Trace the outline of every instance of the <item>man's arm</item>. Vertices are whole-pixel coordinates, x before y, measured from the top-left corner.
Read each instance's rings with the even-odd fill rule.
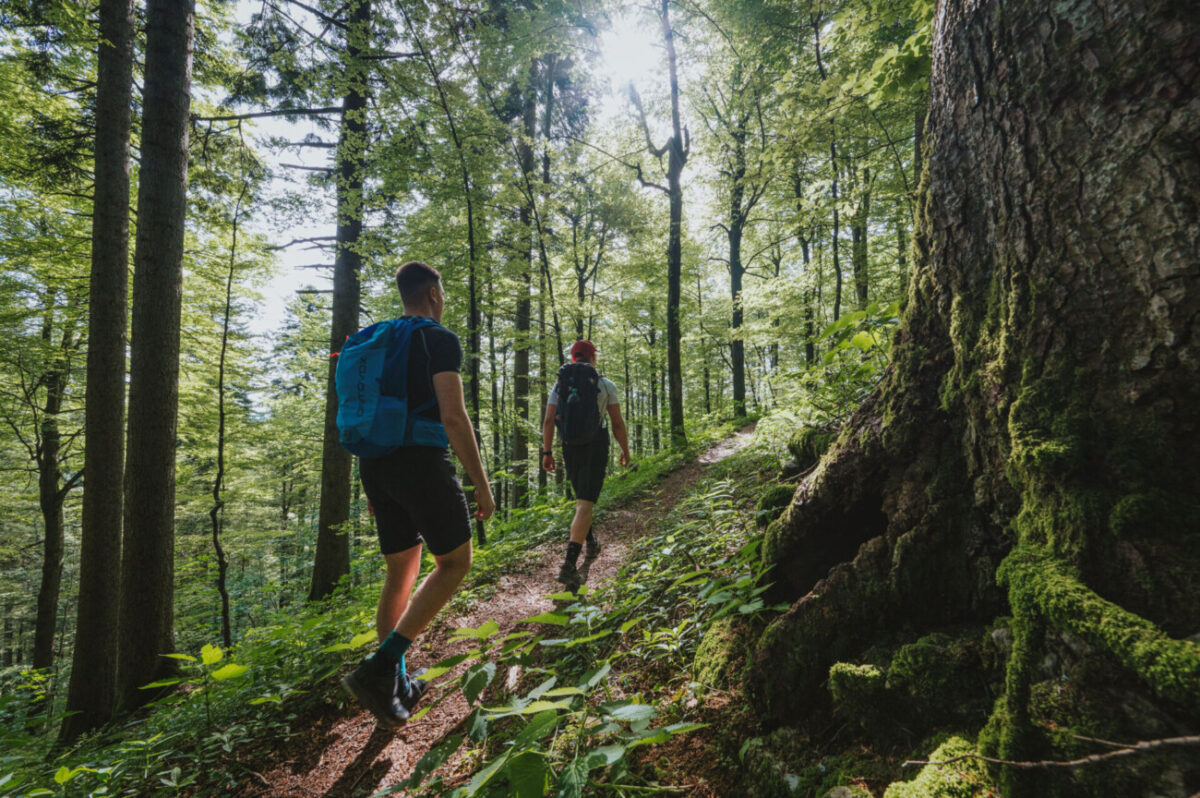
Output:
[[[614,403],[607,407],[613,430],[613,434],[622,450],[619,461],[622,466],[629,466],[631,459],[628,443],[627,427],[620,411],[619,405]]]
[[[466,409],[461,378],[457,371],[444,371],[434,374],[432,378],[441,416],[441,420],[455,454],[463,465],[475,489],[476,517],[484,521],[491,516],[495,507],[488,480],[477,445],[473,427]]]
[[[542,438],[543,444],[542,449],[543,453],[542,464],[545,471],[553,473],[555,469],[555,462],[552,452],[552,448],[555,432],[556,404],[548,404],[543,423]]]

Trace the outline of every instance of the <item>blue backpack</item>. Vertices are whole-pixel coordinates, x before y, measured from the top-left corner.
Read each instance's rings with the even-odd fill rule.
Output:
[[[339,353],[335,377],[335,386],[338,398],[337,423],[340,444],[354,455],[367,459],[382,457],[403,446],[421,446],[448,447],[448,440],[442,423],[416,415],[436,404],[436,397],[415,408],[408,407],[407,388],[409,354],[412,334],[423,327],[441,326],[429,319],[409,317],[373,324],[349,337]]]

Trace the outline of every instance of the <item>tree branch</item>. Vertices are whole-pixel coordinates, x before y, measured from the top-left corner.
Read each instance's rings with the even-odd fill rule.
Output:
[[[232,115],[204,117],[197,115],[192,115],[190,120],[194,123],[203,122],[234,121],[258,118],[301,115],[341,114],[343,110],[340,106],[332,107],[293,109],[279,109],[271,111],[256,112]]]
[[[1163,748],[1200,745],[1200,735],[1144,741],[1126,745],[1119,749],[1102,754],[1095,754],[1068,761],[1049,760],[1035,761],[1012,761],[993,758],[977,754],[968,754],[951,758],[946,760],[932,761],[909,760],[903,763],[901,767],[950,764],[967,759],[979,759],[989,763],[1025,769],[1065,767],[1070,768],[1099,763],[1108,760]],[[1115,744],[1105,741],[1095,741],[1110,745]]]

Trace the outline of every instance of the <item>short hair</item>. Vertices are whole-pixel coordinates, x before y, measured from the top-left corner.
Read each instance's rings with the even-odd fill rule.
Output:
[[[441,281],[442,277],[438,270],[420,261],[409,261],[399,267],[396,273],[396,285],[403,303],[407,305],[418,304],[423,301],[425,292],[431,286]]]

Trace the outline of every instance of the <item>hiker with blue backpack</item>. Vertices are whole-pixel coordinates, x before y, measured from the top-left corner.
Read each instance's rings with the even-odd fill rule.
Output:
[[[416,260],[400,266],[395,280],[404,308],[404,317],[370,326],[350,337],[340,352],[336,376],[339,434],[342,445],[360,458],[361,481],[374,515],[386,574],[375,618],[380,646],[343,679],[343,686],[384,725],[393,728],[403,724],[426,689],[426,682],[407,672],[404,656],[410,645],[452,596],[472,564],[471,521],[467,501],[450,458],[450,446],[475,487],[476,518],[486,520],[494,512],[494,502],[465,403],[460,372],[463,351],[456,335],[440,324],[446,302],[439,271]],[[413,594],[421,563],[423,542],[435,558],[435,568]]]
[[[565,556],[557,580],[572,592],[577,592],[582,582],[578,569],[578,558],[586,543],[586,561],[598,556],[601,546],[592,529],[593,510],[602,488],[609,458],[609,432],[603,421],[607,414],[614,436],[622,450],[619,461],[623,467],[631,462],[626,425],[619,409],[619,395],[615,384],[596,370],[597,355],[595,345],[587,340],[577,340],[571,348],[571,361],[560,368],[555,385],[548,400],[543,426],[543,468],[550,473],[557,469],[552,449],[556,428],[562,438],[563,461],[576,498],[576,511],[572,522]]]

